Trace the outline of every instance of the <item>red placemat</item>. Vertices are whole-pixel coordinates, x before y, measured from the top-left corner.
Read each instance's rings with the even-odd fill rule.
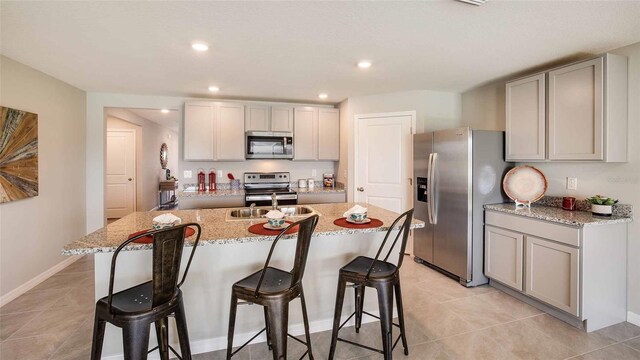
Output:
[[[373,218],[369,218],[371,221],[367,223],[359,224],[352,223],[347,221],[345,217],[344,217],[336,219],[333,223],[336,225],[347,228],[363,229],[366,228],[375,228],[379,227],[383,225],[383,222],[377,219]]]
[[[133,241],[134,243],[149,244],[153,242],[153,237],[149,235],[150,236],[145,236]],[[128,236],[128,240],[134,237],[152,230],[153,229],[146,229],[148,230],[144,230],[133,233]],[[189,237],[195,234],[195,230],[191,227],[187,227],[185,237]]]
[[[248,231],[254,234],[261,235],[277,235],[282,231],[280,230],[272,230],[264,228],[263,226],[266,222],[264,223],[254,224],[248,228]],[[292,234],[298,232],[299,226],[295,226],[287,231],[286,234]],[[290,224],[293,222],[289,221],[284,221],[288,224]]]

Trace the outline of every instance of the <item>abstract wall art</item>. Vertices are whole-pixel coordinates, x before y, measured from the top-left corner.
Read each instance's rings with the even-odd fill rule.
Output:
[[[38,114],[0,106],[0,203],[2,203],[38,196]]]

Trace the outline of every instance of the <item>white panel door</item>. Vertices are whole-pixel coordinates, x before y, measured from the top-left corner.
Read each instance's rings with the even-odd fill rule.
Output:
[[[549,82],[548,119],[549,127],[548,136],[549,160],[604,160],[603,141],[604,132],[603,111],[603,57],[592,60],[569,66],[549,72]]]
[[[506,83],[506,161],[533,160],[544,160],[546,155],[546,125],[545,106],[546,102],[545,95],[545,73]]]
[[[108,130],[106,140],[106,182],[105,197],[107,218],[121,218],[135,211],[136,203],[136,194],[135,190],[136,186],[135,177],[136,168],[135,159],[135,130],[122,129],[124,130]]]
[[[229,103],[221,103],[217,105],[217,116],[216,147],[216,159],[220,161],[241,161],[245,160],[245,148],[244,105]]]
[[[245,111],[245,131],[270,131],[270,123],[269,119],[270,115],[269,106],[259,105],[247,105]]]
[[[485,261],[484,265],[485,271],[485,275],[490,278],[520,291],[523,291],[523,268],[524,246],[524,235],[519,233],[485,225]]]
[[[295,107],[294,112],[294,160],[317,160],[317,151],[318,145],[317,141],[318,121],[318,109],[314,107]]]
[[[193,160],[202,160],[213,161],[215,158],[214,149],[214,127],[215,123],[214,114],[214,107],[211,105],[201,105],[185,104],[184,129],[184,158],[186,161]]]
[[[318,123],[318,160],[339,160],[340,131],[339,110],[330,108],[319,108]]]
[[[412,169],[412,115],[394,116],[380,115],[375,117],[357,117],[356,152],[356,172],[354,201],[367,203],[400,213],[408,209],[411,205],[411,188],[410,181]]]
[[[285,106],[271,106],[271,130],[275,132],[294,132],[294,112],[293,107]]]

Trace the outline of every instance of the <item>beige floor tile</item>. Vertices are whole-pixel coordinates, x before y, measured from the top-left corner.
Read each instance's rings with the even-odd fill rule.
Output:
[[[84,283],[85,285],[88,279],[94,281],[92,272],[78,272],[80,273],[57,274],[53,276],[36,286],[33,290],[35,291],[57,289],[66,289],[79,286]]]
[[[340,330],[339,337],[355,342],[357,342],[375,348],[381,348],[382,346],[379,322],[363,324],[359,333],[355,333],[354,327],[346,327]],[[352,359],[371,355],[372,351],[343,342],[338,341],[334,360],[341,360]],[[324,331],[324,332],[312,334],[312,342],[314,349],[315,358],[323,359],[327,359],[329,354],[331,339],[331,331]]]
[[[413,346],[410,345],[409,355],[405,356],[402,349],[398,346],[393,353],[393,358],[400,360],[456,360],[460,358],[447,351],[446,347],[441,342],[431,342]],[[380,354],[374,354],[358,358],[356,360],[382,360],[383,356]]]
[[[0,308],[0,315],[9,314],[22,312],[37,311],[48,309],[66,293],[66,289],[56,289],[52,290],[38,291],[31,290],[5,305]]]
[[[24,326],[35,317],[41,313],[39,310],[34,312],[29,312],[10,314],[4,315],[0,315],[0,341],[4,341],[17,331]]]
[[[534,328],[539,331],[548,334],[552,334],[553,338],[559,341],[563,344],[579,353],[584,353],[605,347],[614,343],[615,341],[595,332],[587,333],[584,330],[578,329],[547,314],[543,314],[532,317],[523,320],[523,323]]]
[[[614,340],[618,342],[624,341],[640,336],[640,327],[627,322],[623,322],[603,329],[597,330],[596,333],[603,335]]]
[[[451,354],[457,359],[505,359],[509,359],[513,356],[506,352],[499,343],[490,337],[486,332],[479,331],[449,337],[436,341],[441,343],[446,352]]]
[[[80,259],[68,266],[57,274],[65,274],[81,272],[94,272],[94,266],[93,255],[85,255]]]
[[[253,344],[248,346],[248,349],[243,349],[243,351],[250,353],[251,360],[273,360],[273,353],[268,348],[265,342],[261,343]],[[287,341],[287,359],[299,359],[306,352],[306,348],[307,347],[292,339],[290,337]],[[304,336],[300,337],[300,339],[304,340]],[[312,351],[314,350],[312,347]]]
[[[87,319],[81,326],[67,336],[65,342],[56,349],[50,360],[62,360],[89,359],[91,354],[92,339],[93,333],[93,322]]]
[[[88,287],[77,287],[68,289],[60,299],[53,304],[52,308],[63,307],[73,307],[82,311],[92,310],[95,309],[95,292],[93,286]]]
[[[469,287],[469,288],[462,286],[456,281],[446,277],[445,277],[434,280],[430,280],[418,283],[417,285],[422,286],[425,291],[430,294],[433,299],[441,302],[474,296],[487,293],[492,293],[497,291],[496,289],[486,285],[475,287]]]
[[[194,360],[226,360],[226,349],[221,350],[193,355],[192,358]],[[251,359],[249,350],[245,348],[240,352],[233,356],[233,360],[249,360]]]
[[[44,311],[23,327],[12,335],[11,338],[16,338],[36,336],[46,334],[54,333],[68,335],[78,328],[82,323],[91,317],[92,312],[82,311],[69,306],[49,309]]]
[[[408,320],[416,323],[421,328],[424,335],[429,339],[434,340],[449,336],[455,335],[476,330],[477,328],[466,322],[443,304],[433,304],[411,309],[406,311],[405,316]]]
[[[616,344],[611,346],[598,350],[582,355],[573,359],[577,360],[640,360],[640,352],[633,349],[622,344]]]
[[[403,299],[404,308],[406,310],[430,304],[435,304],[441,302],[442,298],[435,296],[425,289],[429,286],[429,281],[420,282],[416,284],[408,281],[401,280],[401,288]],[[449,300],[449,297],[445,298]]]
[[[16,339],[11,339],[4,341],[0,344],[0,358],[3,360],[48,360],[51,355],[58,346],[64,342],[64,335],[57,333],[51,333],[45,335]]]
[[[501,291],[495,291],[488,293],[478,295],[478,300],[480,300],[491,305],[494,309],[506,313],[516,319],[520,319],[544,313],[542,311],[519,300]]]
[[[444,303],[445,306],[474,327],[478,329],[514,321],[517,319],[510,315],[509,308],[498,307],[494,302],[487,301],[484,294],[478,296],[468,297],[454,300]]]
[[[543,360],[560,359],[564,359],[578,354],[579,353],[565,346],[560,342],[553,339],[551,334],[545,334],[536,330],[534,327],[527,325],[521,320],[512,323],[495,326],[481,331],[497,342],[506,351],[510,354],[510,358],[515,359],[539,359]]]
[[[625,342],[624,343],[624,344],[637,350],[640,351],[640,337],[639,337],[632,339]]]

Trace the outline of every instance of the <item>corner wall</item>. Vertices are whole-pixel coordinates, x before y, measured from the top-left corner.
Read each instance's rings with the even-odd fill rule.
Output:
[[[584,198],[597,194],[601,194],[617,198],[623,203],[634,205],[636,214],[640,211],[640,42],[629,46],[609,51],[612,53],[627,56],[629,63],[628,124],[629,162],[620,164],[610,163],[529,163],[540,169],[546,176],[549,182],[548,195],[567,195]],[[505,130],[505,81],[493,83],[462,93],[462,121],[476,129]],[[634,221],[628,227],[628,310],[636,314],[640,314],[640,223],[636,215]],[[578,177],[578,190],[565,190],[566,177]]]
[[[0,57],[0,105],[38,114],[39,196],[32,198],[0,204],[0,294],[5,302],[11,299],[16,290],[41,274],[69,258],[60,254],[64,245],[85,235],[85,131],[86,97],[85,92],[6,57]]]

